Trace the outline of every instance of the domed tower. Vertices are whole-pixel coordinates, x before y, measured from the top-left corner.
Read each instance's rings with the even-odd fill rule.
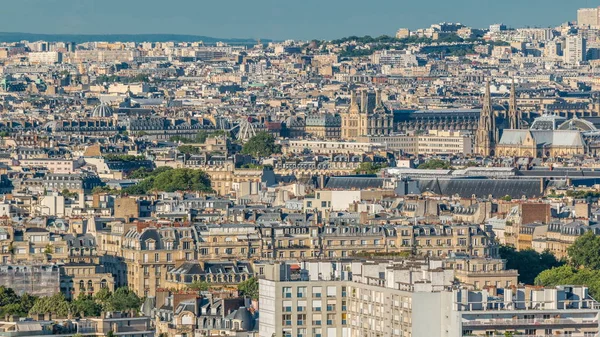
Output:
[[[104,102],[101,103],[101,104],[95,107],[92,113],[92,117],[97,118],[104,118],[111,117],[113,114],[113,109]]]

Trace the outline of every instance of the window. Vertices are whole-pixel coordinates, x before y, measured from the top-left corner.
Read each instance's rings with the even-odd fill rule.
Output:
[[[322,288],[320,287],[313,287],[312,289],[313,297],[320,298],[321,296]]]
[[[337,290],[335,286],[328,286],[327,289],[327,297],[336,297]]]
[[[291,298],[292,296],[292,288],[290,287],[283,287],[282,290],[282,294],[284,298]]]
[[[320,312],[322,309],[322,304],[321,300],[313,300],[312,305],[312,310],[315,312]]]
[[[297,290],[297,296],[298,298],[302,298],[306,297],[307,289],[307,288],[303,286],[304,287],[298,287]]]
[[[282,322],[283,326],[291,326],[292,324],[291,319],[291,315],[289,314],[285,314],[283,315],[282,316]]]
[[[286,300],[287,301],[283,301],[283,312],[291,312],[292,310],[292,301]]]
[[[305,325],[306,323],[306,314],[298,314],[297,317],[297,325]]]
[[[154,256],[154,262],[158,262],[160,261],[159,254],[160,253],[155,253]]]
[[[167,252],[166,257],[167,262],[172,262],[172,253],[168,253]]]

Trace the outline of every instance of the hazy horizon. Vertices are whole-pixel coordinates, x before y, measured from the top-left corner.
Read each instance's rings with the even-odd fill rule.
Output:
[[[548,27],[575,20],[577,8],[600,6],[600,1],[584,0],[503,0],[433,0],[409,1],[373,0],[367,3],[354,0],[305,1],[299,6],[291,2],[272,0],[258,0],[254,2],[235,0],[224,2],[203,3],[195,0],[173,0],[166,2],[162,0],[101,0],[20,0],[4,4],[0,13],[0,31],[41,34],[111,35],[116,34],[173,34],[196,35],[218,38],[265,38],[278,40],[293,39],[332,39],[353,35],[393,35],[398,28],[403,27],[413,29],[427,27],[431,24],[441,22],[459,22],[477,28],[483,28],[495,23],[503,23],[511,27]]]

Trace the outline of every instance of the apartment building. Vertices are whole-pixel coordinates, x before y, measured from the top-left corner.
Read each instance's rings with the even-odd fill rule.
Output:
[[[588,290],[585,286],[527,287],[514,286],[502,288],[491,286],[481,290],[470,290],[454,280],[454,270],[444,268],[441,261],[405,261],[392,262],[336,261],[305,262],[294,267],[284,264],[274,264],[268,268],[259,282],[260,290],[261,321],[259,332],[260,337],[269,337],[274,335],[328,337],[338,336],[383,337],[441,336],[448,337],[507,335],[514,336],[569,336],[578,337],[597,336],[599,329],[599,304],[588,295]]]
[[[146,223],[126,224],[118,222],[107,224],[93,224],[97,227],[107,226],[103,229],[93,228],[99,240],[99,251],[108,253],[103,255],[101,261],[109,272],[115,275],[115,283],[119,286],[126,285],[141,296],[154,296],[156,289],[165,286],[168,279],[168,272],[176,266],[176,261],[191,261],[197,259],[197,252],[198,232],[194,226],[183,227],[169,226],[163,227],[155,223]]]
[[[301,154],[310,151],[310,153],[327,155],[332,154],[359,154],[373,152],[384,149],[383,145],[379,143],[361,142],[335,142],[333,141],[327,142],[308,140],[285,140],[281,142],[283,155],[292,154]]]
[[[404,153],[416,154],[420,152],[418,152],[418,138],[413,134],[391,134],[387,135],[380,135],[362,136],[357,138],[357,141],[361,142],[370,143],[381,143],[386,150],[396,151],[400,151]]]
[[[418,135],[418,154],[463,154],[467,155],[473,153],[474,146],[474,137],[470,134],[468,134],[463,132],[455,131],[429,130],[426,134]]]
[[[600,12],[599,8],[580,8],[577,12],[577,22],[578,26],[583,27],[587,26],[590,27],[596,27],[600,26]]]
[[[586,39],[578,36],[568,36],[565,40],[565,44],[563,53],[564,63],[572,65],[577,65],[581,62],[586,60],[587,47],[586,46]]]
[[[586,232],[591,231],[597,235],[600,234],[600,225],[589,225],[581,221],[567,222],[569,223],[553,222],[547,225],[547,230],[544,235],[536,238],[532,238],[532,248],[538,252],[542,252],[548,250],[552,252],[559,259],[567,257],[567,249],[574,243],[576,239],[585,234]]]
[[[456,289],[450,294],[450,302],[445,305],[450,312],[450,322],[444,322],[444,314],[442,314],[442,328],[447,327],[449,337],[460,336],[484,336],[489,335],[491,331],[500,335],[523,336],[558,336],[581,337],[598,336],[600,304],[589,296],[587,286],[565,286],[552,287],[524,287],[471,291],[463,289]]]
[[[27,55],[30,63],[35,64],[43,64],[50,65],[58,63],[62,63],[63,55],[61,52],[51,51],[45,52],[32,52]]]
[[[259,280],[259,286],[260,292],[259,305],[261,309],[259,330],[260,336],[283,336],[287,337],[298,336],[304,337],[309,336],[321,337],[326,336],[345,336],[347,322],[347,281],[342,273],[338,273],[339,280],[329,274],[332,270],[324,270],[310,278],[305,275],[301,278],[297,275],[293,275],[289,265],[275,264],[265,269],[265,278]],[[321,280],[317,276],[321,274]]]
[[[422,134],[418,134],[413,132],[405,134],[378,135],[359,137],[359,141],[366,142],[375,142],[381,144],[387,150],[399,151],[404,153],[417,154],[472,154],[474,147],[474,138],[472,134],[462,131],[456,131],[436,130],[434,129]]]
[[[490,228],[473,225],[400,225],[365,225],[344,223],[320,225],[309,223],[285,224],[265,215],[254,220],[255,224],[196,225],[185,227],[177,227],[148,223],[129,224],[120,222],[109,222],[92,226],[106,228],[97,230],[98,250],[102,255],[102,263],[107,271],[115,275],[114,281],[117,286],[126,284],[139,294],[152,294],[157,287],[183,288],[192,281],[204,281],[215,284],[232,284],[236,281],[252,274],[253,266],[247,266],[247,272],[241,271],[237,265],[227,267],[233,274],[219,276],[222,272],[213,270],[212,276],[206,274],[207,266],[217,265],[219,270],[227,269],[222,265],[224,260],[266,259],[298,261],[313,258],[347,258],[355,256],[372,256],[383,253],[392,256],[418,254],[433,257],[445,257],[462,254],[478,257],[497,257],[497,247]],[[474,287],[484,286],[488,280],[477,279],[475,274],[481,270],[491,272],[495,267],[472,267],[464,264],[464,279]],[[509,279],[511,284],[517,283],[511,275],[506,279],[499,279],[504,286]]]

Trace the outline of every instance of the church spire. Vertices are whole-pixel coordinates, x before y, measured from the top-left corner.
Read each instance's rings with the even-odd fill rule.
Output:
[[[496,133],[495,119],[492,104],[490,88],[490,84],[489,80],[486,84],[485,95],[483,99],[483,106],[480,114],[478,126],[476,133],[476,152],[482,155],[487,156],[494,155],[494,148],[496,141],[497,131]]]
[[[517,102],[515,84],[514,79],[513,77],[512,83],[509,102],[508,118],[509,120],[509,129],[519,129],[520,127],[519,123],[520,124],[517,107]]]

